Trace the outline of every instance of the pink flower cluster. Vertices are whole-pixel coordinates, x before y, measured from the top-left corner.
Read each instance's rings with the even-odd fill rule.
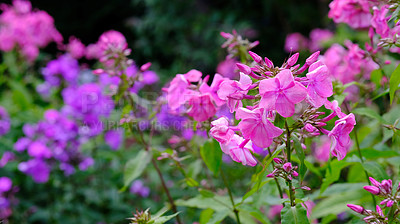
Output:
[[[328,16],[333,19],[337,23],[346,23],[353,28],[368,28],[369,25],[370,27],[372,15],[370,13],[370,8],[378,2],[374,0],[334,0],[329,4],[330,10]]]
[[[372,71],[380,67],[371,58],[368,53],[361,49],[358,45],[353,43],[350,41],[346,41],[345,45],[347,49],[338,44],[333,44],[325,53],[320,60],[328,67],[330,73],[334,79],[339,81],[344,84],[346,84],[355,81],[364,80],[368,80]],[[350,92],[349,99],[352,100],[358,100],[354,97],[358,91],[358,89],[356,86],[352,86],[345,91]]]
[[[322,133],[328,135],[331,140],[331,153],[339,159],[344,158],[351,144],[349,135],[355,124],[355,118],[353,114],[347,115],[341,112],[340,108],[334,100],[333,104],[326,99],[334,93],[328,67],[318,60],[319,52],[312,54],[303,66],[296,64],[299,54],[295,54],[291,57],[280,67],[275,67],[268,58],[263,59],[253,52],[248,52],[254,61],[253,67],[238,63],[237,66],[241,72],[239,80],[231,80],[216,74],[210,87],[206,82],[208,77],[201,79],[202,73],[196,70],[192,70],[185,74],[179,74],[173,79],[168,88],[164,88],[169,107],[173,110],[178,110],[183,108],[186,113],[196,121],[203,122],[212,119],[219,108],[226,105],[239,121],[238,126],[232,126],[230,120],[225,117],[221,117],[211,122],[210,134],[220,143],[222,151],[228,155],[235,161],[244,165],[255,166],[256,161],[252,154],[254,150],[253,146],[267,149],[281,135],[284,131],[273,124],[275,117],[279,115],[285,118],[292,117],[296,111],[296,106],[301,104],[308,109],[299,110],[302,122],[301,127],[303,135],[316,136]],[[322,127],[330,120],[337,116],[339,118],[330,132]],[[324,118],[319,118],[323,113],[316,110],[323,105],[334,112]]]
[[[308,49],[312,52],[317,51],[322,49],[325,42],[329,40],[333,37],[333,33],[330,31],[326,29],[320,29],[318,28],[311,31],[309,39],[299,33],[291,33],[287,35],[285,42],[285,48],[284,46],[285,51],[289,53],[291,52],[295,52],[303,50],[308,50]]]
[[[199,70],[191,70],[185,74],[178,74],[170,83],[168,87],[162,90],[167,93],[166,97],[170,111],[178,111],[183,109],[187,114],[195,120],[201,122],[205,121],[213,117],[221,106],[225,104],[224,100],[217,95],[221,83],[227,79],[218,74],[215,74],[212,84],[208,86],[207,82],[210,76],[207,76],[201,80],[202,74]]]
[[[394,204],[397,211],[394,212],[399,213],[397,205],[400,199],[400,183],[397,187],[395,192],[393,192],[393,185],[392,180],[388,179],[389,180],[384,180],[380,182],[371,177],[369,179],[372,185],[373,186],[364,186],[364,189],[369,192],[384,199],[380,203],[381,206],[386,207],[392,207]],[[348,204],[347,206],[354,211],[365,216],[364,220],[368,223],[387,223],[388,219],[383,213],[382,209],[378,204],[376,207],[376,212],[366,209],[358,205]]]
[[[22,53],[29,61],[33,61],[39,54],[39,48],[43,48],[51,42],[61,43],[63,39],[61,35],[54,26],[54,21],[52,17],[44,11],[37,10],[33,10],[30,2],[26,0],[13,0],[13,5],[0,4],[0,8],[3,12],[0,16],[0,50],[7,52],[13,50],[16,46],[20,49]]]

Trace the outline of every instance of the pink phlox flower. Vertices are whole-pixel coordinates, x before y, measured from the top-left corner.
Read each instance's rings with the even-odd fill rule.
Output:
[[[330,76],[329,71],[326,65],[324,65],[321,61],[317,61],[310,66],[309,71],[306,75],[309,81],[308,83],[307,90],[308,95],[307,99],[310,103],[312,105],[317,108],[321,107],[327,100],[328,97],[332,96],[333,92],[332,82]]]
[[[299,33],[291,33],[286,36],[285,44],[284,48],[286,52],[290,53],[291,52],[296,52],[307,49],[308,47],[308,39],[301,34]]]
[[[216,112],[216,107],[213,103],[210,94],[200,94],[202,95],[197,95],[193,96],[189,99],[188,103],[190,107],[187,113],[189,116],[193,117],[193,119],[200,122],[205,121],[214,116]]]
[[[169,106],[171,110],[175,110],[179,108],[180,106],[184,104],[190,99],[192,95],[196,95],[195,92],[189,89],[190,84],[186,78],[182,74],[178,74],[171,82],[169,86],[166,90],[167,94],[166,98]]]
[[[71,38],[70,36],[69,42],[67,46],[67,50],[73,58],[78,59],[84,57],[86,53],[85,49],[85,45],[78,39],[72,36]]]
[[[225,144],[230,141],[233,136],[234,136],[234,132],[229,126],[229,122],[227,118],[226,117],[222,117],[218,119],[211,122],[212,127],[210,130],[210,135],[213,137],[219,142],[223,144]]]
[[[335,100],[331,102],[330,101],[326,101],[324,105],[326,109],[332,110],[334,112],[326,117],[327,118],[322,119],[323,123],[324,122],[331,120],[333,117],[338,116],[338,118],[342,118],[346,116],[346,114],[342,112],[340,106],[338,105],[338,101]]]
[[[333,19],[334,23],[347,23],[351,27],[355,29],[360,28],[366,28],[370,25],[372,16],[370,13],[370,9],[371,5],[369,0],[334,0],[329,4],[330,10],[328,16]]]
[[[330,137],[331,141],[331,146],[330,151],[331,149],[332,154],[338,158],[338,160],[342,160],[345,156],[348,150],[351,145],[350,134],[356,124],[355,117],[352,113],[336,121],[335,124],[334,128],[332,130],[328,135]]]
[[[313,29],[310,33],[310,45],[309,47],[311,51],[315,51],[319,50],[323,47],[323,43],[327,41],[333,37],[333,33],[330,31],[325,29],[321,29],[317,28],[318,29]]]
[[[384,5],[379,9],[378,7],[374,7],[373,10],[373,14],[371,22],[372,27],[376,30],[374,31],[382,37],[380,38],[388,38],[390,34],[390,29],[388,25],[388,20],[390,19],[390,15],[389,18],[387,15],[389,11],[389,5]]]
[[[268,110],[276,110],[281,116],[286,117],[290,117],[294,114],[295,108],[295,104],[299,103],[305,99],[307,95],[307,91],[305,87],[294,79],[291,70],[285,69],[280,72],[275,78],[267,79],[260,81],[259,88],[260,95],[262,96],[259,106]]]
[[[224,153],[229,155],[234,161],[241,163],[244,165],[254,166],[258,163],[257,162],[251,153],[253,150],[251,141],[247,141],[247,142],[243,147],[242,144],[245,140],[241,137],[240,136],[235,134],[231,139],[230,141],[225,144],[220,143],[221,148]]]
[[[252,81],[250,77],[242,73],[240,73],[240,79],[239,81],[231,80],[227,80],[222,82],[218,91],[217,92],[218,97],[223,100],[226,100],[231,113],[232,113],[240,107],[242,106],[242,102],[241,101],[247,93],[248,91],[251,87]]]
[[[250,110],[243,108],[239,108],[236,113],[237,118],[242,119],[238,125],[238,126],[243,135],[243,137],[247,139],[251,139],[253,143],[257,146],[262,148],[266,148],[270,146],[273,141],[273,138],[280,136],[283,132],[282,130],[274,126],[267,118],[265,109],[259,108],[254,110]]]
[[[202,77],[202,73],[200,71],[193,69],[191,70],[185,74],[184,75],[185,79],[189,82],[196,82],[200,81],[201,77]]]
[[[219,107],[225,104],[227,102],[224,100],[220,99],[220,97],[218,95],[218,91],[220,88],[220,84],[221,86],[222,82],[229,80],[229,79],[223,77],[219,74],[215,74],[215,75],[212,83],[210,87],[206,82],[202,83],[199,89],[201,93],[210,93],[216,105]]]

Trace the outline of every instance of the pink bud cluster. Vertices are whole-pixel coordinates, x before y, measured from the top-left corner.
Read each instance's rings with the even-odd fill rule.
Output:
[[[394,204],[397,211],[394,212],[396,214],[399,212],[397,207],[400,197],[400,183],[397,187],[395,192],[393,192],[393,184],[391,179],[385,180],[380,182],[371,177],[369,179],[372,185],[368,186],[364,186],[364,189],[369,192],[384,199],[380,203],[381,206],[386,207],[392,207]],[[365,209],[361,206],[357,205],[349,204],[347,206],[354,211],[365,216],[364,220],[368,223],[388,223],[388,219],[383,213],[382,209],[378,204],[376,207],[376,212],[369,210]]]
[[[373,224],[386,224],[388,223],[388,219],[383,213],[382,209],[377,205],[376,207],[376,211],[368,210],[362,207],[362,206],[351,204],[347,204],[348,207],[354,211],[365,216],[367,216],[363,219],[366,223]]]
[[[298,176],[298,173],[294,170],[297,169],[297,166],[293,166],[290,162],[285,163],[284,164],[282,160],[278,158],[274,158],[274,161],[277,163],[275,164],[273,172],[267,175],[267,177],[272,178],[276,177],[280,177],[288,181],[291,181],[293,178]]]
[[[371,177],[369,178],[372,184],[372,186],[365,186],[364,189],[371,193],[380,197],[384,198],[380,204],[383,205],[387,207],[391,207],[395,204],[397,204],[400,198],[400,183],[399,185],[394,193],[392,191],[392,180],[388,179],[389,180],[383,180],[382,182],[378,182],[378,181]]]

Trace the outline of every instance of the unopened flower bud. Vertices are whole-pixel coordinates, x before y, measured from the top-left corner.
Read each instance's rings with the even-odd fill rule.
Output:
[[[378,195],[380,193],[380,189],[378,187],[372,186],[364,186],[364,189],[369,192],[375,195]]]
[[[247,75],[249,75],[252,71],[250,67],[244,64],[238,63],[236,63],[236,65],[240,71]]]
[[[104,70],[102,69],[96,69],[92,71],[94,73],[92,74],[99,75],[104,73]]]
[[[261,63],[262,59],[259,55],[251,51],[248,52],[253,59],[256,63]]]
[[[376,205],[376,212],[381,216],[383,216],[383,212],[381,208],[380,209],[379,205]]]
[[[233,35],[229,33],[224,32],[220,32],[220,34],[223,38],[228,39],[232,37],[233,37]]]
[[[266,57],[265,58],[264,60],[267,66],[267,67],[272,68],[274,67],[274,65],[272,61]]]
[[[371,177],[369,177],[370,182],[377,187],[380,187],[381,185],[378,181]]]
[[[287,63],[289,67],[293,66],[297,61],[299,57],[299,53],[297,53],[293,55],[288,59]]]
[[[274,162],[279,164],[283,163],[282,159],[278,158],[273,158],[273,160]]]
[[[389,180],[384,180],[381,182],[381,186],[384,191],[389,194],[393,193],[392,192],[392,182],[389,178]]]
[[[269,173],[271,174],[266,175],[266,177],[271,178],[273,178],[275,176],[274,173]]]
[[[152,65],[151,62],[148,62],[144,64],[140,67],[141,72],[142,71],[147,71],[150,67]]]
[[[302,186],[301,189],[309,191],[312,189],[307,186]]]
[[[289,172],[292,168],[292,164],[288,162],[289,163],[285,163],[283,166],[283,169],[287,172]]]
[[[348,207],[354,211],[361,214],[363,213],[364,209],[362,206],[351,204],[347,204],[347,208]]]
[[[299,176],[297,175],[299,174],[295,171],[292,171],[292,175],[295,177]]]
[[[320,51],[316,51],[318,52],[313,53],[311,56],[306,59],[306,64],[309,65],[310,65],[317,61],[318,58],[320,54]]]

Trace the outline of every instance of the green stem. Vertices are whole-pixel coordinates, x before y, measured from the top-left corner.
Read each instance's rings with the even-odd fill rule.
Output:
[[[357,125],[355,125],[353,131],[355,139],[357,151],[358,151],[358,155],[362,164],[364,164],[364,160],[362,155],[361,150],[357,133]],[[366,170],[364,168],[364,172],[368,183],[371,185],[371,180],[370,182],[369,177],[370,177]],[[371,196],[373,200],[374,207],[376,207],[376,200],[373,194],[371,194]],[[344,105],[348,113],[350,113],[349,107],[348,106],[346,102],[345,101]],[[355,117],[356,122],[357,124],[357,121]]]
[[[278,179],[275,177],[274,178],[279,194],[281,199],[283,199],[283,195],[282,190],[279,183]],[[271,158],[272,156],[272,154],[269,147],[268,146],[268,151]],[[272,161],[273,167],[274,165],[275,164],[273,160]],[[284,203],[281,204],[284,206]]]
[[[164,179],[162,173],[157,164],[156,160],[153,157],[152,159],[152,163],[154,167],[155,168],[161,182],[163,188],[167,196],[169,203],[170,201],[171,208],[174,213],[178,213],[177,207],[171,195]],[[137,132],[139,133],[140,139],[145,148],[145,150],[149,152],[151,151],[151,147],[148,142],[145,141],[143,133],[140,128],[138,124],[137,125]],[[134,102],[130,95],[129,97],[128,95],[128,100],[131,104],[132,108],[134,108]],[[182,224],[179,214],[175,217],[178,224]],[[132,134],[134,133],[133,131],[133,127],[131,127]]]
[[[290,140],[291,132],[288,125],[286,119],[285,122],[285,127],[287,132],[286,147],[287,153],[287,160],[290,164],[291,160],[291,149]],[[289,191],[290,203],[293,208],[295,205],[295,195],[293,189],[292,182],[291,180],[286,182],[288,182]]]
[[[220,169],[221,173],[221,176],[223,180],[225,187],[227,188],[231,203],[232,203],[233,212],[235,213],[236,219],[238,224],[241,224],[239,216],[239,212],[236,208],[233,198],[232,193],[227,182],[226,178],[222,169]]]

